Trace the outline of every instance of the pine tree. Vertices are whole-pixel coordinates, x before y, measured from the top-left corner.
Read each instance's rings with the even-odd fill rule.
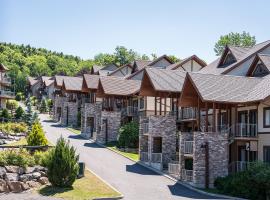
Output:
[[[25,115],[25,121],[29,127],[31,127],[33,123],[33,117],[32,104],[30,98],[28,98],[26,102],[27,107]]]
[[[79,168],[78,163],[79,157],[76,153],[74,147],[70,147],[68,143],[61,137],[57,142],[55,149],[51,151],[49,156],[48,159],[48,177],[50,182],[53,186],[62,187],[71,187],[74,182],[75,181],[79,171]]]
[[[48,105],[46,99],[43,98],[41,102],[41,105],[39,110],[41,113],[45,113],[48,112]]]
[[[43,146],[48,144],[48,142],[45,136],[45,134],[40,123],[37,120],[32,126],[31,130],[27,137],[27,141],[28,145],[33,146]]]
[[[22,107],[20,106],[16,109],[15,114],[15,118],[17,119],[21,119],[23,116],[24,115],[24,111]]]

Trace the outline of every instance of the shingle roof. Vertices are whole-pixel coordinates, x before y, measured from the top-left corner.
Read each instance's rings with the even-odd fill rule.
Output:
[[[31,86],[32,86],[38,82],[39,80],[33,77],[28,77],[28,81],[30,85]]]
[[[81,77],[71,77],[68,76],[64,77],[63,81],[63,85],[65,89],[65,90],[70,91],[81,91],[82,89],[83,78]]]
[[[134,61],[137,67],[138,68],[134,70],[140,70],[144,68],[152,62],[153,61],[143,60],[136,60]]]
[[[179,70],[175,70],[162,69],[149,68],[145,69],[145,71],[146,74],[143,76],[148,76],[153,86],[156,91],[175,92],[181,93],[179,92],[181,92],[185,77],[186,73],[186,72]]]
[[[56,86],[58,87],[62,87],[64,78],[68,76],[60,76],[56,75],[54,79],[55,79]]]
[[[183,65],[189,61],[191,60],[195,60],[197,62],[203,67],[205,67],[207,64],[201,59],[195,55],[191,55],[193,56],[190,56],[182,60],[180,60],[180,61],[170,65],[166,67],[166,69],[170,69],[172,70],[176,69],[180,67],[184,70],[184,68],[182,68],[182,64]]]
[[[121,70],[125,68],[126,67],[132,68],[133,67],[129,64],[125,64],[127,65],[124,65],[115,70],[108,75],[111,76],[118,72],[119,71],[124,75],[122,76],[130,75],[128,74],[123,74]]]
[[[269,91],[270,83],[270,75],[263,78],[247,77],[240,76],[222,75],[205,74],[195,73],[188,73],[188,77],[190,77],[193,84],[201,97],[205,101],[221,102],[238,103],[245,103],[250,102],[259,101],[264,99],[270,95],[270,89]]]
[[[229,45],[228,47],[229,49],[232,53],[236,59],[238,61],[242,59],[245,54],[252,48],[250,47],[245,47],[231,46]]]
[[[270,55],[262,54],[258,54],[258,56],[263,63],[267,68],[270,72]]]
[[[94,75],[84,74],[83,77],[86,83],[88,89],[98,89],[99,77],[101,76],[97,75]]]
[[[105,66],[92,65],[94,66],[91,68],[93,68],[93,72],[96,73]]]
[[[260,52],[263,49],[269,46],[270,44],[270,40],[257,44],[254,46],[250,48],[245,49],[243,48],[240,49],[239,47],[233,47],[231,46],[228,48],[233,49],[232,52],[236,58],[237,60],[238,58],[237,62],[225,67],[218,67],[219,62],[220,58],[219,58],[205,67],[201,70],[200,69],[200,73],[209,74],[225,74],[232,70],[248,59],[255,55],[255,54]]]
[[[120,77],[108,76],[103,76],[105,77],[100,77],[100,81],[99,83],[103,90],[106,95],[112,95],[125,96],[132,95],[138,92],[140,88],[140,85],[141,81],[133,80],[127,80]]]
[[[41,80],[45,85],[46,87],[50,85],[55,81],[51,79],[53,78],[48,76],[47,76],[43,76],[42,75]]]

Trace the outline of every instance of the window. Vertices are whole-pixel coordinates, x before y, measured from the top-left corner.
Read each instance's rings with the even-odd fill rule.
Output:
[[[263,152],[264,162],[270,163],[270,146],[264,146],[263,148]]]
[[[141,98],[140,101],[140,109],[144,109],[144,98]]]
[[[265,66],[261,63],[257,64],[257,65],[253,73],[253,76],[256,77],[262,77],[268,74],[269,74],[269,72]]]
[[[263,116],[263,124],[264,128],[269,128],[270,126],[270,107],[266,107],[265,109],[264,107]]]
[[[236,62],[236,60],[234,56],[229,52],[228,52],[223,62],[222,66],[227,66],[235,62]]]

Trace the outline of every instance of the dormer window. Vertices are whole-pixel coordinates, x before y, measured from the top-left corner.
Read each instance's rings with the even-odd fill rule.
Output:
[[[236,60],[234,56],[233,56],[231,52],[228,52],[222,64],[222,66],[227,66],[235,62],[236,62]]]
[[[262,77],[269,74],[269,71],[268,70],[263,63],[259,62],[258,63],[255,68],[252,75],[255,77]]]

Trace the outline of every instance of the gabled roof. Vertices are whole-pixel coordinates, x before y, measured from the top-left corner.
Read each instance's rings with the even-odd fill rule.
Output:
[[[83,79],[82,77],[74,77],[66,76],[65,78],[64,76],[63,82],[63,86],[64,90],[69,91],[77,92],[81,92],[82,91],[82,87]]]
[[[0,71],[5,72],[3,71],[8,71],[8,69],[4,64],[0,63]]]
[[[152,66],[158,62],[163,59],[166,59],[169,63],[173,64],[173,62],[167,55],[163,55],[153,60],[152,62],[148,64],[148,66]]]
[[[123,75],[124,76],[126,76],[126,74],[123,74],[121,70],[127,67],[131,68],[132,69],[133,68],[131,64],[129,63],[127,64],[126,64],[120,67],[109,74],[108,76],[112,76],[116,73],[120,71]]]
[[[258,54],[258,56],[262,62],[267,68],[270,72],[270,55],[262,54]]]
[[[91,69],[91,73],[96,74],[99,70],[103,68],[104,66],[93,65],[93,67]]]
[[[110,64],[108,65],[107,65],[100,69],[101,70],[113,71],[117,69],[118,67],[118,66],[114,64]]]
[[[270,55],[264,54],[257,54],[254,58],[253,62],[252,62],[246,75],[247,76],[252,76],[253,73],[259,61],[263,62],[261,63],[266,67],[266,71],[267,69],[270,74]]]
[[[106,95],[123,96],[127,96],[136,94],[139,91],[140,87],[140,82],[142,81],[132,80],[127,80],[120,77],[108,76],[103,76],[105,77],[100,77],[99,83],[99,87],[98,92],[100,95]]]
[[[270,40],[257,44],[250,48],[241,48],[241,50],[237,47],[233,47],[231,46],[227,48],[230,49],[231,49],[234,56],[238,60],[230,65],[225,67],[219,67],[220,60],[222,56],[211,63],[207,66],[200,70],[200,73],[209,74],[226,74],[228,73],[237,67],[241,64],[249,59],[253,56],[266,48],[270,46]]]
[[[188,81],[190,81],[200,97],[202,101],[208,102],[231,103],[245,103],[256,102],[266,99],[270,94],[270,89],[269,91],[270,83],[270,76],[266,76],[265,78],[245,77],[241,76],[223,75],[204,74],[196,73],[188,73],[185,81],[183,91],[185,91],[185,88]],[[185,97],[183,92],[181,96],[180,101]]]
[[[31,77],[30,76],[26,79],[28,79],[28,82],[30,86],[32,86],[36,84],[39,80],[37,78]]]
[[[56,75],[54,78],[54,82],[56,87],[62,87],[64,78],[68,76],[62,76]]]
[[[137,68],[133,70],[137,71],[140,70],[144,68],[152,62],[153,61],[145,60],[135,60],[134,63],[134,67],[135,67]]]
[[[87,87],[87,89],[91,89],[95,90],[98,89],[99,77],[101,76],[97,75],[94,75],[84,74],[83,77],[85,83]]]
[[[41,76],[41,78],[40,79],[43,84],[47,87],[51,85],[54,81],[52,78],[53,77],[45,76]]]
[[[192,55],[192,56],[186,58],[180,61],[170,65],[165,68],[167,69],[174,70],[180,68],[183,70],[185,69],[181,66],[183,65],[191,60],[194,60],[195,61],[203,67],[205,67],[207,65],[206,62],[201,59],[197,56],[196,55]]]
[[[178,93],[180,93],[181,92],[186,73],[186,72],[179,70],[174,70],[176,71],[166,69],[146,68],[145,71],[143,79],[141,85],[140,95],[144,96],[148,96],[148,92],[144,91],[145,85],[147,88],[146,90],[150,89],[149,88],[149,81],[153,89],[156,92]]]

